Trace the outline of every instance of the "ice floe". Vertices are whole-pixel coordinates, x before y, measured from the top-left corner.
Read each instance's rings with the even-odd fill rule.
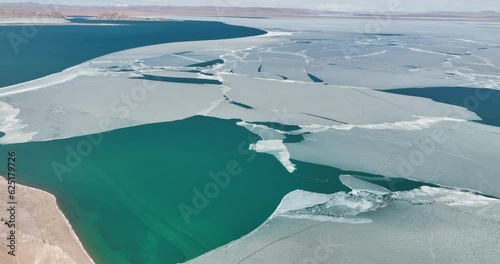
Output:
[[[256,143],[249,146],[249,149],[261,153],[268,153],[274,155],[283,165],[289,172],[293,172],[295,169],[295,165],[290,162],[290,155],[288,151],[286,146],[284,145],[282,140],[261,140]]]
[[[368,192],[382,195],[390,193],[391,192],[387,189],[378,185],[368,182],[359,179],[350,175],[341,175],[339,178],[343,184],[352,189],[352,190],[356,190]]]
[[[493,263],[500,252],[497,246],[500,236],[500,204],[498,200],[463,191],[431,187],[423,187],[412,191],[378,194],[356,190],[350,193],[320,194],[297,190],[286,195],[272,217],[264,224],[250,234],[232,243],[228,246],[222,246],[187,263],[344,263],[352,262],[357,263],[434,263]],[[358,184],[365,185],[362,181],[358,179]],[[352,180],[351,176],[345,177]]]
[[[32,132],[23,131],[28,125],[24,123],[18,117],[20,110],[6,103],[0,102],[0,131],[4,133],[4,135],[0,137],[0,144],[3,144],[14,141],[19,141],[23,142],[31,140],[37,133],[36,131]]]

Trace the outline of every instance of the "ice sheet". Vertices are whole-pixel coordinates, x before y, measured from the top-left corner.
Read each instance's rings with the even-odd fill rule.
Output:
[[[338,193],[330,195],[310,193],[303,191],[295,191],[285,196],[274,216],[250,235],[234,242],[230,246],[222,246],[187,263],[353,263],[494,263],[500,253],[497,246],[500,239],[500,201],[461,191],[438,188],[424,187],[417,190],[406,192],[399,192],[383,196],[363,192],[351,193]]]

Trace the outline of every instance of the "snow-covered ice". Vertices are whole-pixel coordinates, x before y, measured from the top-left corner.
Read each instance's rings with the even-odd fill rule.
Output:
[[[250,234],[225,246],[216,249],[188,262],[193,264],[204,263],[364,263],[494,263],[500,253],[498,246],[500,239],[500,204],[498,200],[463,191],[430,187],[423,187],[410,191],[380,194],[356,190],[349,193],[320,194],[297,190],[286,195],[271,218]],[[358,185],[371,185],[358,180]]]

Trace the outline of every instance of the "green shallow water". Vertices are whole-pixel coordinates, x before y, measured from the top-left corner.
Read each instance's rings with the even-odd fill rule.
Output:
[[[7,161],[7,151],[17,151],[17,178],[19,183],[48,191],[56,196],[60,207],[72,225],[85,247],[97,263],[176,263],[186,261],[247,234],[264,222],[275,210],[285,194],[296,189],[325,193],[349,190],[338,181],[339,174],[350,173],[333,168],[295,161],[298,170],[291,175],[272,155],[255,153],[248,150],[248,145],[260,139],[243,128],[236,125],[237,120],[223,120],[199,116],[175,122],[153,124],[111,131],[99,135],[77,137],[59,140],[8,145],[1,145],[0,158]],[[82,161],[73,160],[74,164],[66,162],[67,154],[81,147]],[[211,194],[203,200],[196,207],[193,201],[196,191]],[[217,182],[210,176],[211,172],[221,175],[229,175],[229,181]],[[58,176],[53,167],[56,162],[70,171]],[[399,188],[420,186],[420,185],[399,179]],[[180,205],[191,212],[189,216],[181,214]],[[0,166],[0,173],[5,174],[5,165],[3,161]],[[378,177],[370,174],[358,174],[367,177]],[[92,145],[91,152],[84,148]]]

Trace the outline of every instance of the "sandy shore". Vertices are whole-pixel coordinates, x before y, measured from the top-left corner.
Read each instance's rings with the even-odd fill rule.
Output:
[[[7,238],[11,229],[5,224],[0,225],[0,255],[1,263],[8,264],[12,263],[23,264],[28,264],[37,263],[41,264],[68,263],[94,263],[81,244],[68,221],[57,207],[56,200],[54,196],[46,192],[20,185],[16,185],[16,199],[18,203],[16,206],[16,255],[15,257],[8,254],[9,250],[7,246],[8,241]],[[0,217],[5,221],[9,215],[7,202],[8,198],[7,189],[7,182],[4,178],[0,178]]]

